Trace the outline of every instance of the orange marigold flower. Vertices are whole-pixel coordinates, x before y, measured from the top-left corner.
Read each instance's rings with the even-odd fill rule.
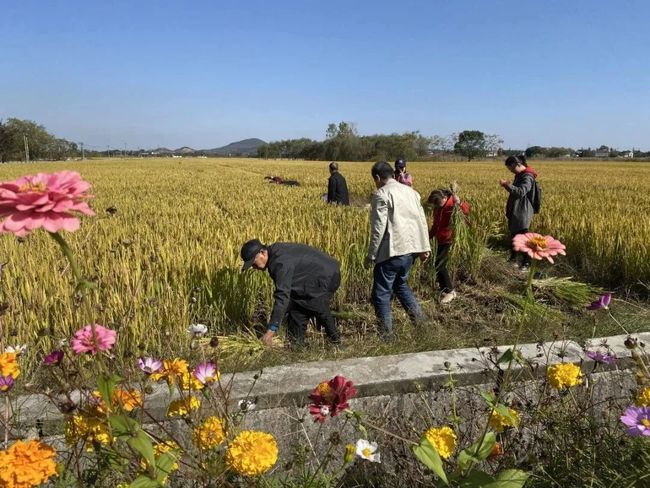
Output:
[[[37,440],[23,441],[18,440],[8,450],[0,451],[0,486],[10,488],[28,488],[42,485],[51,477],[56,474],[56,451],[48,445]]]
[[[20,375],[20,371],[17,359],[16,353],[10,352],[5,352],[0,355],[0,376],[12,376],[15,380]]]
[[[212,417],[207,417],[201,426],[194,429],[193,435],[196,446],[200,449],[210,449],[221,445],[225,439],[225,432],[223,422],[219,417],[211,416]]]
[[[176,358],[172,360],[164,360],[162,368],[150,375],[151,380],[154,381],[166,380],[169,386],[172,386],[176,381],[180,381],[182,379],[183,375],[189,373],[188,362],[182,359]]]

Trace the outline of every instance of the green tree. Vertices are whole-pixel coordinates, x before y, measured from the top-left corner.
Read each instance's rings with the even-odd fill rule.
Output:
[[[454,146],[455,152],[465,157],[470,161],[477,158],[484,157],[487,149],[486,146],[487,143],[485,134],[483,132],[476,130],[463,130],[458,136],[458,140]]]

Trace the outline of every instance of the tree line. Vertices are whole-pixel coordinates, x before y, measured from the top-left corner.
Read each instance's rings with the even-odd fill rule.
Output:
[[[43,126],[31,121],[14,118],[10,118],[5,121],[0,121],[0,162],[25,160],[29,153],[29,159],[36,160],[42,159],[55,160],[64,160],[71,157],[76,157],[81,154],[77,144],[50,134]]]

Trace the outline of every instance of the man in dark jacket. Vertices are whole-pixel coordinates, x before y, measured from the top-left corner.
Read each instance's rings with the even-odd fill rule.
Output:
[[[257,239],[246,242],[242,247],[240,255],[244,262],[242,271],[252,267],[258,270],[267,270],[275,283],[274,304],[267,330],[262,339],[266,345],[271,345],[273,338],[286,315],[290,340],[298,345],[303,344],[309,318],[315,318],[318,327],[323,328],[330,342],[334,344],[340,344],[340,337],[336,322],[330,311],[330,302],[340,283],[340,267],[338,262],[324,253],[308,245],[289,243],[277,243],[270,245],[264,245]]]
[[[338,163],[332,161],[329,165],[330,176],[328,182],[328,188],[327,199],[328,203],[336,203],[342,205],[349,205],[349,197],[348,190],[345,178],[339,173]]]

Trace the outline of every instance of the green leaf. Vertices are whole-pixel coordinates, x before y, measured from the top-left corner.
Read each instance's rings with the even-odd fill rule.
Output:
[[[494,481],[493,477],[479,470],[471,470],[467,475],[463,477],[460,473],[455,473],[453,477],[451,478],[456,484],[459,488],[482,488],[486,486],[490,483]]]
[[[512,348],[508,348],[499,358],[498,357],[497,364],[508,363],[512,362],[515,358]]]
[[[145,459],[150,467],[154,467],[156,463],[153,446],[149,437],[142,429],[138,429],[136,434],[127,439],[127,444]]]
[[[477,464],[486,459],[490,454],[496,442],[496,435],[492,432],[488,432],[483,439],[481,445],[477,442],[460,452],[458,458],[458,465],[461,471],[465,471],[473,464]]]
[[[140,429],[139,424],[134,420],[124,415],[109,415],[108,421],[111,427],[113,435],[117,437],[130,437],[137,433]]]
[[[114,390],[116,386],[122,379],[116,375],[111,375],[110,377],[100,376],[97,381],[98,385],[98,389],[101,395],[104,402],[110,410],[112,407],[112,397]]]
[[[507,469],[497,475],[494,481],[484,486],[483,488],[522,488],[526,483],[530,475],[530,474],[520,470],[514,469]]]
[[[148,477],[143,475],[141,475],[133,481],[129,486],[131,488],[158,488],[162,485],[159,482]]]
[[[416,457],[426,466],[430,469],[447,485],[449,485],[442,463],[442,461],[439,455],[435,449],[427,439],[423,437],[421,440],[419,445],[414,447],[413,451]]]
[[[493,392],[481,392],[481,396],[485,399],[489,406],[493,406],[496,401],[496,398]]]
[[[166,477],[174,470],[173,467],[178,461],[179,454],[179,450],[175,449],[162,454],[158,458],[156,464],[156,470],[157,479],[162,485]]]
[[[506,406],[502,404],[498,404],[494,406],[494,408],[496,412],[510,420],[511,423],[514,427],[518,427],[519,423],[519,419],[510,413],[510,409]]]

